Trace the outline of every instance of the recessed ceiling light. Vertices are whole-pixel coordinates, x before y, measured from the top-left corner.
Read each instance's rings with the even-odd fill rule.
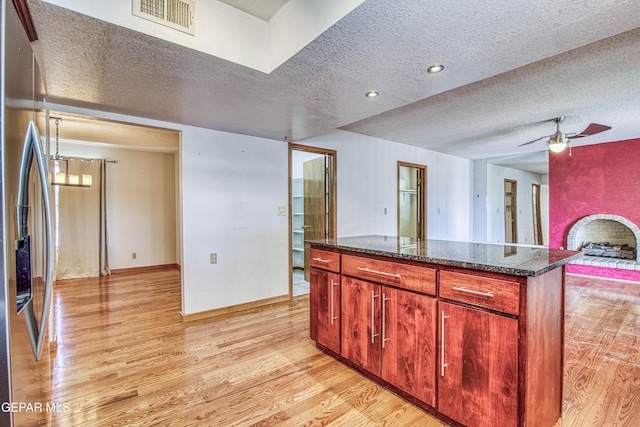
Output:
[[[437,73],[441,72],[444,68],[444,66],[442,65],[437,64],[429,67],[427,70],[430,73]]]
[[[366,93],[365,96],[369,98],[374,98],[378,96],[379,94],[378,92],[374,91],[370,91]]]

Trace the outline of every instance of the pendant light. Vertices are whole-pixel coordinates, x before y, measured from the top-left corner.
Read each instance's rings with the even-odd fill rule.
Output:
[[[52,185],[78,187],[89,188],[92,184],[92,175],[88,174],[77,175],[69,173],[69,162],[59,155],[59,125],[62,120],[59,118],[54,118],[55,120],[56,131],[55,144],[55,154],[52,160],[50,180]]]

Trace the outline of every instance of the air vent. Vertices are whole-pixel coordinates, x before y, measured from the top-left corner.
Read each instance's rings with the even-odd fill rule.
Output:
[[[152,21],[177,30],[193,35],[195,34],[195,1],[191,0],[133,0],[133,15]]]

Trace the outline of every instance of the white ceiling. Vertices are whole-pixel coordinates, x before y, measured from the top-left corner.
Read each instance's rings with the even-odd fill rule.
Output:
[[[39,39],[34,46],[45,78],[50,102],[107,111],[280,140],[286,136],[295,141],[342,129],[472,159],[502,158],[492,161],[542,173],[546,171],[544,141],[518,148],[523,143],[555,132],[554,117],[567,116],[561,130],[580,133],[591,122],[613,126],[608,132],[574,141],[573,146],[640,137],[640,8],[636,0],[453,0],[445,2],[406,0],[367,0],[268,75],[203,53],[54,6],[39,0],[28,0]],[[428,75],[425,68],[434,63],[446,65],[441,74]],[[363,94],[371,89],[381,93],[377,99],[367,99]]]
[[[258,18],[268,22],[289,0],[258,0],[260,1],[252,0],[218,0]]]

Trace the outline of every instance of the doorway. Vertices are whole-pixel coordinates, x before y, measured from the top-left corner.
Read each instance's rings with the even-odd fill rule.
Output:
[[[290,200],[290,295],[297,296],[309,293],[309,244],[304,244],[305,240],[313,240],[329,238],[336,238],[336,199],[335,195],[336,181],[336,151],[290,144],[289,153],[290,175],[289,174]]]
[[[105,195],[109,247],[107,251],[110,268],[117,271],[127,269],[176,264],[181,264],[180,191],[177,180],[179,170],[178,157],[180,131],[109,120],[97,117],[72,114],[60,111],[50,111],[51,116],[60,118],[59,133],[59,150],[61,156],[90,159],[106,159],[106,190]],[[76,223],[68,210],[75,209],[76,216],[83,212],[82,204],[63,193],[75,192],[74,198],[83,197],[94,188],[62,188],[54,186],[59,195],[58,241],[60,254],[77,239],[74,235]],[[59,264],[57,279],[88,276],[76,274],[76,270],[64,269],[66,261]],[[55,149],[55,127],[50,152]],[[93,186],[97,185],[97,174],[93,174]],[[85,141],[101,141],[92,144]]]
[[[504,181],[504,197],[505,227],[505,243],[518,243],[517,212],[517,181],[506,179]]]
[[[398,192],[397,196],[398,202],[398,236],[424,239],[426,234],[425,217],[425,210],[426,166],[402,162],[398,162]]]

